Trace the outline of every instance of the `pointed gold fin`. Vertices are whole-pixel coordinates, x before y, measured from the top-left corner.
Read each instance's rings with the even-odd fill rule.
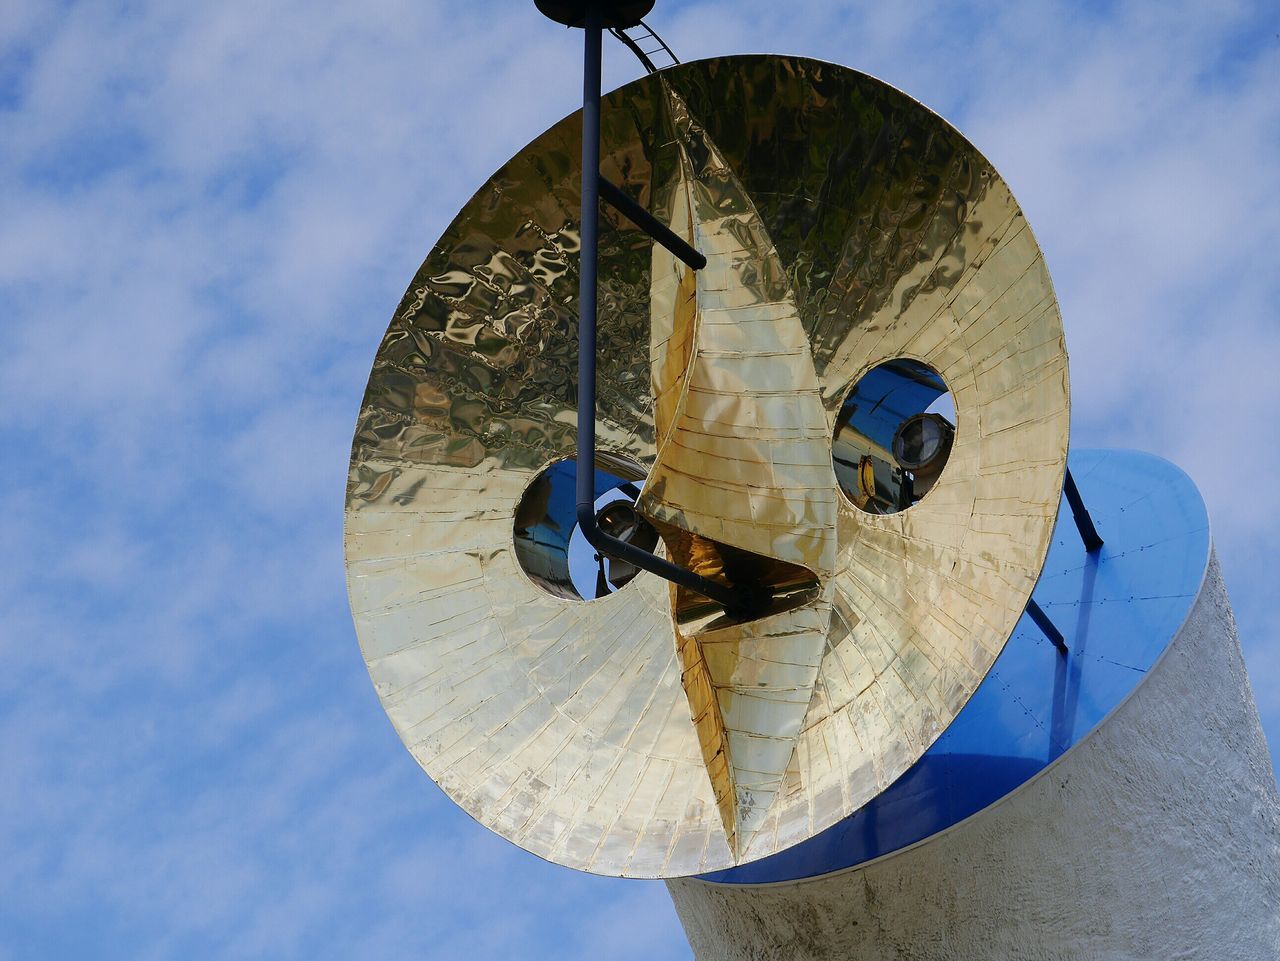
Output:
[[[746,191],[675,94],[668,92],[679,162],[667,195],[671,229],[686,237],[707,257],[707,266],[695,274],[656,244],[652,258],[651,361],[658,453],[637,506],[658,528],[671,558],[708,578],[748,590],[768,601],[757,618],[740,624],[695,592],[672,588],[671,595],[686,694],[731,849],[740,857],[763,821],[781,785],[812,696],[830,614],[822,582],[835,566],[837,501],[829,448],[829,425],[806,336],[780,259]]]

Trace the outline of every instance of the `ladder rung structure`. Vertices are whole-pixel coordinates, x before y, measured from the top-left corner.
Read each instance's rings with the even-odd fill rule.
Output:
[[[681,63],[672,50],[642,19],[636,26],[628,28],[610,28],[610,32],[632,50],[648,72],[653,73],[661,69]]]

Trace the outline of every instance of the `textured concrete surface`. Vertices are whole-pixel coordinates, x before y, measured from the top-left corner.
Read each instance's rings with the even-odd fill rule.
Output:
[[[969,959],[1008,961],[1277,961],[1280,957],[1280,796],[1244,666],[1231,609],[1215,557],[1188,620],[1140,686],[1099,728],[1038,777],[969,820],[920,844],[848,871],[804,882],[756,886],[718,885],[687,878],[667,884],[698,961],[825,961]]]

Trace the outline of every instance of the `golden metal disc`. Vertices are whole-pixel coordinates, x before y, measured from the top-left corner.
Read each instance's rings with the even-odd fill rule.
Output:
[[[556,474],[574,449],[580,116],[567,117],[515,156],[465,206],[414,277],[377,353],[353,443],[345,522],[349,591],[361,647],[382,703],[412,755],[449,796],[484,825],[543,858],[600,874],[666,878],[720,869],[778,852],[856,811],[917,761],[970,697],[1010,636],[1040,573],[1058,508],[1068,441],[1067,363],[1059,314],[1041,252],[1003,179],[960,133],[904,94],[848,68],[797,58],[749,55],[683,64],[611,92],[602,106],[602,171],[709,258],[694,274],[611,210],[601,222],[599,439],[604,467],[643,486],[637,505],[673,556],[712,578],[750,577],[775,592],[771,609],[742,624],[645,572],[600,599],[582,600],[563,566],[570,532],[552,519]],[[935,383],[949,389],[957,428],[947,464],[922,499],[862,418],[881,415],[912,390]],[[557,542],[558,562],[538,544],[539,530]],[[887,370],[899,376],[877,394],[868,387]],[[837,466],[851,436],[859,453]]]

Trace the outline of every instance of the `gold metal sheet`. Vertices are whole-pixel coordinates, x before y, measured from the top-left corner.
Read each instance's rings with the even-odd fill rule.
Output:
[[[852,813],[912,765],[962,707],[1005,644],[1039,574],[1057,510],[1066,455],[1069,400],[1061,323],[1041,253],[1007,187],[983,157],[944,121],[896,90],[847,68],[789,57],[729,57],[674,67],[611,92],[603,103],[602,171],[707,254],[708,268],[694,275],[609,210],[601,220],[599,445],[648,471],[640,507],[664,525],[667,547],[713,569],[726,549],[796,566],[814,580],[788,607],[743,626],[681,617],[679,593],[648,573],[598,601],[556,596],[533,582],[517,562],[512,536],[521,499],[544,467],[574,454],[579,116],[566,118],[511,159],[471,200],[426,259],[390,324],[374,365],[353,444],[345,526],[350,595],[363,653],[386,711],[415,758],[451,797],[485,825],[544,858],[601,874],[667,878],[719,869],[780,851]],[[941,374],[956,401],[957,436],[946,469],[924,501],[896,515],[866,515],[840,494],[831,465],[831,437],[843,398],[864,373],[891,358],[914,358]]]

